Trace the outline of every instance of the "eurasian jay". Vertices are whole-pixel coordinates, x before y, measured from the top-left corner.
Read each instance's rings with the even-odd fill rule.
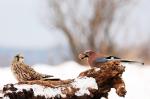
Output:
[[[139,62],[135,61],[125,60],[115,56],[106,56],[101,54],[97,54],[97,53],[91,50],[87,50],[89,51],[85,51],[84,53],[79,54],[79,58],[82,60],[86,58],[87,58],[88,62],[91,68],[92,67],[98,67],[103,64],[110,61],[117,61],[127,63],[136,63],[144,65],[144,63]]]

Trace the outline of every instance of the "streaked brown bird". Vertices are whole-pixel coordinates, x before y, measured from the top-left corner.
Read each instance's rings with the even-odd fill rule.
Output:
[[[140,62],[135,61],[125,60],[115,56],[106,56],[102,54],[99,54],[91,50],[88,50],[84,52],[79,54],[79,57],[82,61],[83,59],[87,59],[87,60],[91,68],[96,67],[101,67],[99,66],[107,62],[112,61],[117,61],[127,63],[135,63],[143,65],[145,64]]]
[[[36,80],[60,80],[56,78],[50,78],[54,76],[51,75],[48,75],[39,73],[37,72],[32,68],[28,65],[27,66],[24,62],[24,58],[21,54],[17,54],[14,58],[12,62],[11,69],[14,75],[19,82],[29,81]]]

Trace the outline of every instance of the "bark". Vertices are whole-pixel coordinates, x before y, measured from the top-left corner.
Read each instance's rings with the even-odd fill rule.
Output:
[[[118,95],[118,96],[123,97],[124,97],[126,93],[125,84],[121,77],[122,77],[122,73],[125,71],[125,67],[120,64],[119,62],[115,62],[111,61],[102,65],[101,68],[96,68],[90,69],[86,71],[80,73],[78,77],[74,79],[62,80],[56,81],[50,80],[44,81],[40,80],[23,82],[15,84],[8,84],[3,87],[3,96],[1,97],[8,97],[11,99],[99,99],[103,97],[108,98],[108,92],[110,92],[111,88],[115,88]],[[37,90],[39,86],[41,87],[39,91],[40,92],[36,92],[36,88]],[[54,91],[57,91],[57,94],[54,94]],[[48,91],[51,90],[53,91]],[[34,85],[34,89],[33,87]]]

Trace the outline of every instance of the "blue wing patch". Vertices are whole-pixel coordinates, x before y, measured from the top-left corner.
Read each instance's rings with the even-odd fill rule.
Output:
[[[100,57],[102,58],[97,58],[95,61],[95,62],[100,63],[107,62],[109,60],[105,58],[107,57]]]
[[[110,56],[106,57],[101,57],[96,59],[95,62],[100,63],[102,63],[113,60],[121,59],[121,58],[114,56]]]
[[[121,59],[121,58],[114,56],[109,56],[105,58],[108,59],[113,59],[111,60],[116,59]]]

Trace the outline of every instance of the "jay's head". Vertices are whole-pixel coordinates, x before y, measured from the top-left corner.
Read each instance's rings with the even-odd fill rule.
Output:
[[[92,55],[96,53],[95,52],[91,50],[88,50],[84,52],[79,54],[79,59],[83,59],[88,58]]]

